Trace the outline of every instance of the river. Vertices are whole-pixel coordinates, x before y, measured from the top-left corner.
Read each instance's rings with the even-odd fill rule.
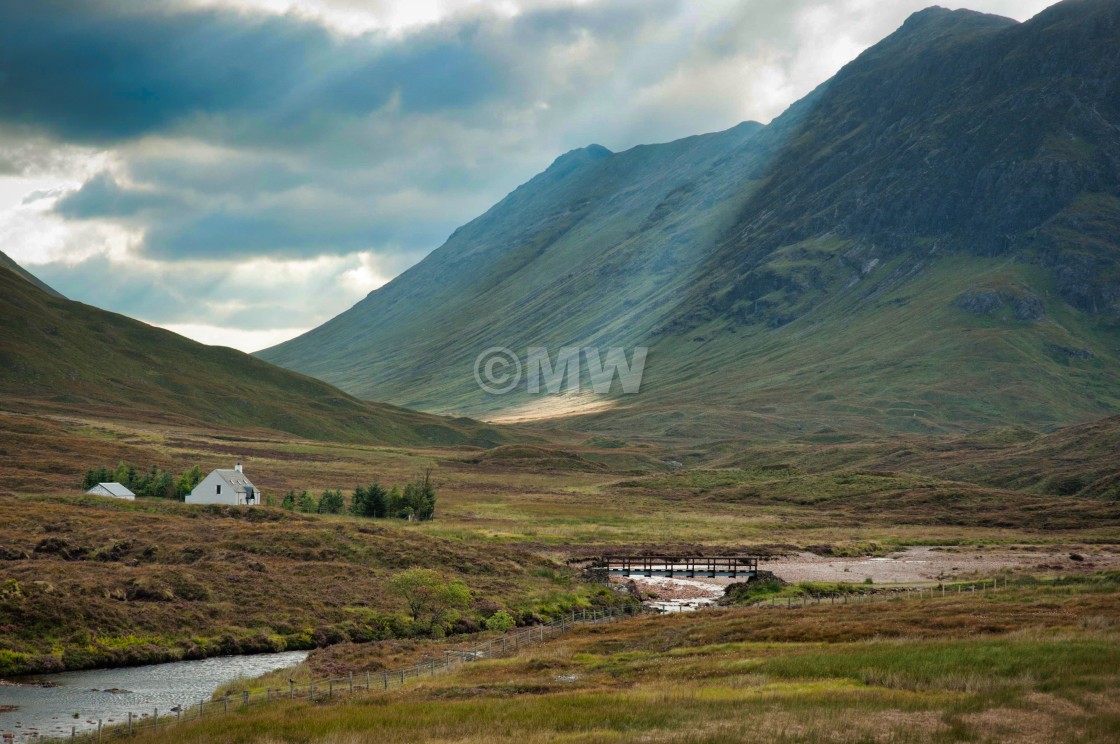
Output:
[[[0,682],[0,734],[3,741],[28,742],[40,737],[68,736],[74,726],[79,733],[96,729],[99,718],[107,724],[125,721],[128,713],[152,715],[154,708],[166,716],[175,705],[188,706],[209,698],[219,686],[235,679],[258,676],[268,672],[298,664],[306,658],[308,651],[293,651],[280,653],[221,657],[134,667],[67,672]]]

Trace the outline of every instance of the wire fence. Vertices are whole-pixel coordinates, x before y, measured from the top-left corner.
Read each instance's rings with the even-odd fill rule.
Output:
[[[39,741],[92,743],[125,738],[143,733],[169,732],[177,725],[238,711],[253,706],[288,700],[326,701],[345,696],[381,692],[425,678],[440,675],[470,662],[512,656],[524,649],[539,645],[566,632],[574,626],[608,623],[652,611],[643,606],[628,605],[597,610],[574,611],[550,622],[511,631],[501,636],[465,649],[445,649],[442,658],[433,658],[409,667],[395,670],[352,672],[344,677],[334,677],[298,683],[290,680],[288,688],[269,688],[255,692],[248,690],[216,698],[187,701],[164,712],[155,707],[150,711],[128,712],[125,721],[108,725],[99,719],[94,730],[80,731],[74,725],[69,736]]]
[[[747,606],[767,609],[771,608],[794,609],[812,606],[857,604],[931,598],[969,595],[998,588],[1000,580],[993,578],[949,585],[943,583],[936,586],[895,588],[884,591],[808,594],[794,596],[759,598]],[[1006,587],[1010,581],[1004,580],[1002,585]]]

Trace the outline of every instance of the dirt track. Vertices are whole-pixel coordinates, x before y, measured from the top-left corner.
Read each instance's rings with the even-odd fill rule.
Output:
[[[790,582],[817,581],[860,583],[870,577],[875,584],[925,584],[957,578],[984,577],[999,573],[1035,573],[1039,575],[1085,573],[1120,568],[1120,555],[1109,546],[1107,550],[1065,546],[1041,548],[1031,546],[1022,548],[948,547],[915,547],[881,558],[834,558],[805,553],[765,561],[759,566]],[[1082,561],[1071,559],[1071,554],[1081,555]]]

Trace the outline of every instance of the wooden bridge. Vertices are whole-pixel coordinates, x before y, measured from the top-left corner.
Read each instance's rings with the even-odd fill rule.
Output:
[[[590,567],[613,575],[682,578],[706,577],[713,578],[719,576],[736,578],[740,577],[749,578],[758,574],[758,558],[750,556],[687,557],[653,556],[622,557],[612,556],[597,559]]]

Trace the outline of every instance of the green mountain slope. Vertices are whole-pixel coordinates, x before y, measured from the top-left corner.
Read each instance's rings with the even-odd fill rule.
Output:
[[[378,395],[432,409],[453,408],[477,394],[471,370],[475,355],[489,346],[613,336],[639,319],[646,334],[674,308],[671,298],[693,279],[711,242],[732,217],[745,189],[741,174],[760,169],[772,154],[774,134],[751,122],[726,132],[613,154],[598,145],[571,152],[480,217],[456,231],[440,249],[347,312],[302,337],[259,354],[262,358],[326,379],[364,397]],[[628,279],[610,293],[602,289],[618,275]]]
[[[303,437],[391,444],[468,443],[484,444],[502,440],[503,436],[492,428],[467,419],[450,419],[358,400],[318,380],[285,370],[233,349],[207,346],[137,321],[47,293],[10,270],[0,266],[0,407],[14,411],[76,413],[180,423],[216,429],[271,429]]]
[[[1110,0],[1067,0],[1026,23],[965,11],[925,10],[768,126],[749,123],[724,132],[614,154],[595,146],[568,154],[455,235],[420,264],[326,325],[259,355],[363,395],[427,409],[497,416],[594,409],[590,393],[559,402],[521,390],[499,397],[480,391],[473,377],[474,358],[489,346],[509,347],[522,355],[529,346],[651,347],[641,394],[606,396],[610,411],[590,415],[584,423],[602,430],[693,435],[809,430],[822,426],[931,431],[1007,423],[1049,427],[1120,411],[1120,63],[1120,5]]]

